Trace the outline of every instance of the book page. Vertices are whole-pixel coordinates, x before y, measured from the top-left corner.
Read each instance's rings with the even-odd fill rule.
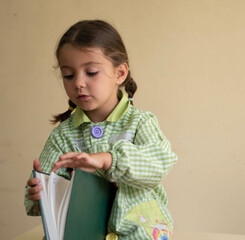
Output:
[[[40,203],[41,201],[41,209],[43,217],[45,220],[46,225],[48,234],[49,235],[48,237],[52,240],[58,240],[57,236],[57,232],[56,227],[52,214],[50,203],[48,196],[48,190],[49,180],[50,176],[49,175],[37,172],[36,173],[36,177],[40,179],[41,181],[41,185],[43,186],[43,190],[40,192],[41,196]]]
[[[70,181],[64,178],[59,176],[53,172],[52,172],[50,176],[49,184],[48,188],[48,197],[50,201],[53,217],[55,220],[57,231],[58,234],[58,217],[59,209],[64,195],[66,191],[66,190],[70,183]]]
[[[62,200],[62,203],[61,203],[58,215],[58,226],[59,238],[63,240],[64,236],[64,233],[66,221],[67,213],[70,201],[71,192],[74,178],[75,172],[74,173],[71,179],[70,184],[67,189]]]
[[[42,190],[41,195],[46,195],[47,198],[46,192],[47,193],[48,182],[49,180],[49,175],[38,172],[36,172],[36,177],[40,179],[41,180],[41,184],[43,187],[43,192]]]

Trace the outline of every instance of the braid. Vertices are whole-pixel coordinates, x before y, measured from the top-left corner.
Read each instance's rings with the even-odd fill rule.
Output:
[[[52,124],[56,124],[57,123],[62,122],[69,118],[73,110],[74,109],[76,108],[76,104],[74,104],[69,98],[68,105],[69,103],[69,108],[66,112],[59,114],[53,116],[53,119],[50,120]]]
[[[125,90],[128,95],[128,99],[129,98],[133,99],[135,93],[137,89],[137,85],[136,83],[131,76],[131,72],[129,71],[128,70],[128,74],[126,79],[122,85],[123,87],[124,85]],[[131,104],[133,105],[133,100],[131,100]]]

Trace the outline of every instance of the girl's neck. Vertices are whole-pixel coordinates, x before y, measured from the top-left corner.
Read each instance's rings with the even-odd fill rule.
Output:
[[[119,101],[118,99],[117,99],[113,107],[111,107],[107,110],[103,109],[103,111],[96,110],[92,111],[84,111],[87,116],[90,120],[91,122],[96,123],[105,121],[115,108],[117,105]]]

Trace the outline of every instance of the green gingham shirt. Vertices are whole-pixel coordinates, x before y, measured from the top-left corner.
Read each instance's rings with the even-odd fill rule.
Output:
[[[129,220],[128,213],[140,204],[146,202],[156,201],[158,205],[162,215],[168,224],[172,227],[172,220],[169,212],[167,208],[167,197],[162,185],[162,181],[177,160],[176,156],[171,150],[171,145],[160,130],[157,120],[154,115],[148,112],[143,112],[131,105],[125,94],[123,94],[121,100],[113,111],[104,122],[95,123],[91,122],[83,111],[77,106],[75,113],[53,130],[47,141],[39,158],[43,172],[50,173],[54,163],[63,154],[69,152],[85,152],[89,153],[108,152],[112,153],[112,166],[108,171],[98,170],[93,173],[103,177],[110,182],[115,182],[118,188],[108,225],[108,231],[116,233],[120,240],[127,239],[127,240],[134,239],[140,240],[153,239],[146,230],[144,226],[134,221]],[[25,202],[26,210],[28,215],[40,215],[36,207],[37,202],[29,200],[28,191],[28,186],[26,186],[25,193]],[[91,134],[91,128],[96,125],[100,126],[104,132],[101,138],[94,138]],[[66,169],[62,168],[57,170],[57,174],[69,179],[70,175]]]

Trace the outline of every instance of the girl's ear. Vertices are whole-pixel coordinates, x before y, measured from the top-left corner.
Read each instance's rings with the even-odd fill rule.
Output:
[[[116,83],[117,85],[121,85],[126,79],[128,74],[128,67],[127,63],[124,63],[120,64],[117,68],[117,79]]]

